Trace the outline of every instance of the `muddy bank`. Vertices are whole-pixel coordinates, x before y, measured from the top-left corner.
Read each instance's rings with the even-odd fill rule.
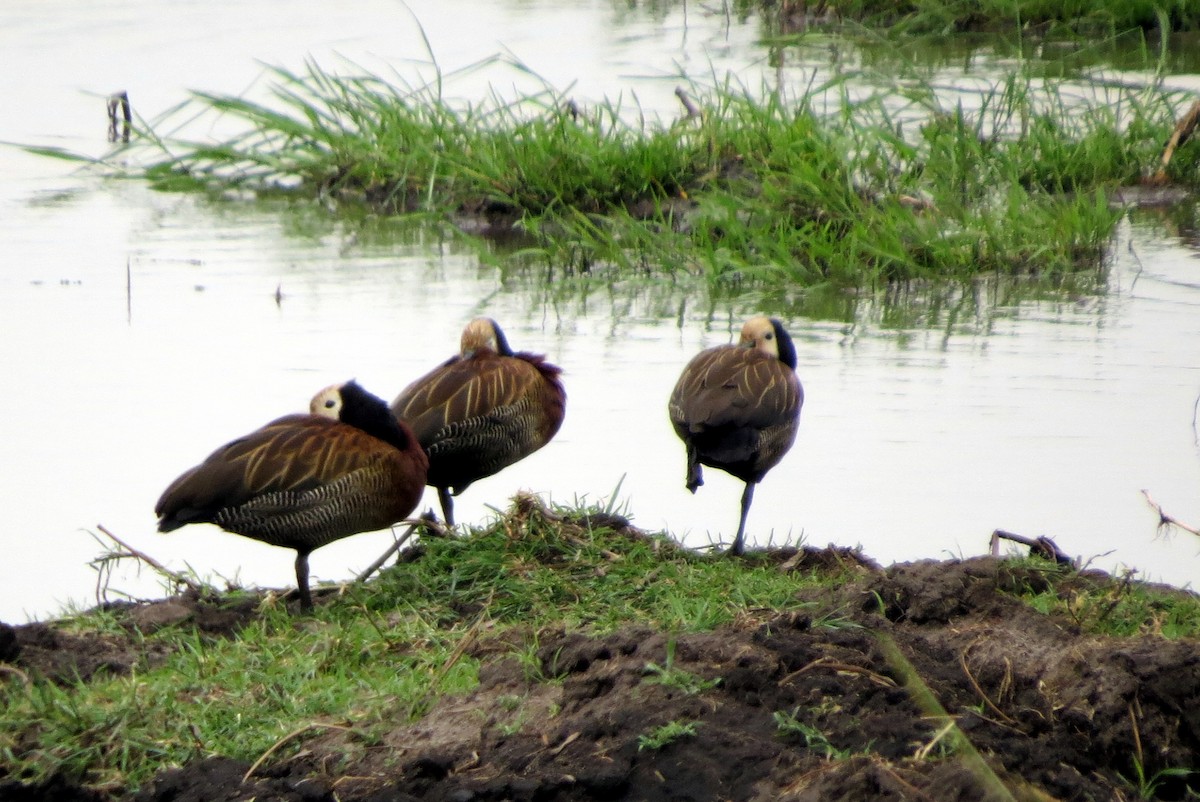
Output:
[[[1043,615],[1017,596],[1049,589],[1046,567],[991,559],[903,564],[882,570],[850,551],[791,550],[776,554],[781,571],[850,570],[853,578],[832,590],[808,591],[802,613],[749,610],[736,622],[712,632],[675,634],[635,626],[597,637],[570,631],[512,632],[475,639],[468,651],[481,661],[479,686],[467,696],[441,698],[415,723],[400,715],[387,733],[365,737],[351,721],[299,733],[300,750],[282,749],[256,766],[220,755],[164,770],[141,790],[83,790],[70,777],[26,785],[0,772],[0,800],[51,800],[337,800],[778,800],[1181,799],[1200,791],[1200,777],[1173,770],[1200,766],[1200,649],[1194,639],[1169,640],[1154,634],[1119,639],[1086,634],[1070,616]],[[148,657],[132,633],[185,622],[212,637],[231,637],[256,614],[253,600],[228,608],[192,596],[146,605],[127,605],[116,611],[130,635],[72,636],[47,623],[0,631],[10,671],[69,684],[73,678],[125,672]],[[1058,577],[1058,594],[1120,592],[1123,583],[1098,572]],[[513,653],[534,650],[535,666]]]

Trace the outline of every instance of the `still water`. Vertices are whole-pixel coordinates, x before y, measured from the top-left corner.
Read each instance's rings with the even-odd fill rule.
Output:
[[[317,388],[352,377],[386,398],[455,350],[462,324],[480,313],[499,319],[515,348],[544,352],[566,372],[568,419],[554,442],[519,465],[472,486],[455,504],[461,522],[484,523],[520,488],[560,503],[617,501],[643,529],[669,531],[692,546],[729,539],[736,526],[740,483],[713,470],[696,497],[684,490],[683,451],[667,421],[665,401],[681,367],[698,349],[732,340],[755,300],[711,300],[697,287],[553,282],[500,272],[459,239],[368,216],[333,217],[312,205],[226,201],[154,193],[138,182],[96,179],[51,160],[0,148],[0,348],[8,413],[0,498],[0,621],[47,617],[67,603],[95,601],[98,524],[170,566],[256,586],[291,586],[292,554],[202,526],[158,536],[151,508],[165,484],[217,446],[284,413],[303,409]],[[796,447],[758,489],[748,526],[750,542],[857,545],[880,562],[981,554],[994,528],[1054,537],[1065,550],[1107,569],[1136,568],[1143,577],[1187,586],[1200,574],[1200,540],[1157,536],[1143,487],[1179,518],[1200,524],[1200,270],[1187,211],[1131,214],[1119,227],[1107,294],[1096,298],[998,303],[994,286],[923,293],[905,306],[864,297],[841,321],[789,316],[807,396]],[[373,71],[425,69],[431,50],[446,75],[505,51],[550,83],[583,99],[632,98],[652,113],[675,115],[679,76],[733,73],[744,83],[812,78],[802,58],[782,72],[756,44],[760,27],[688,4],[648,12],[619,3],[479,2],[243,3],[116,0],[98,4],[13,0],[0,13],[0,47],[10,68],[0,72],[0,139],[104,153],[104,96],[123,89],[149,119],[182,101],[188,89],[256,94],[266,89],[262,66],[351,60]],[[312,555],[314,580],[345,580],[385,549],[391,536],[380,532],[346,539]],[[468,100],[515,89],[527,74],[473,68],[462,73],[453,90]],[[112,577],[109,596],[160,594],[157,578],[129,571]]]

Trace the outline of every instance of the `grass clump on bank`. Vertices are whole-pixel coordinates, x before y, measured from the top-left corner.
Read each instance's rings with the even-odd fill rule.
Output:
[[[1200,599],[1194,593],[1167,586],[1145,584],[1128,575],[1117,581],[1097,581],[1095,576],[1031,558],[1026,565],[1038,581],[1016,589],[1018,596],[1040,613],[1062,617],[1073,622],[1081,631],[1109,637],[1130,637],[1140,635],[1154,635],[1168,640],[1196,637],[1200,630]]]
[[[440,696],[464,694],[478,683],[478,661],[469,650],[485,637],[522,660],[535,662],[538,634],[546,629],[603,633],[632,622],[678,632],[708,631],[754,609],[797,609],[796,590],[806,580],[780,573],[769,561],[745,563],[697,555],[664,539],[618,530],[585,509],[559,515],[526,498],[509,514],[466,538],[427,539],[418,558],[395,567],[368,585],[353,586],[306,617],[298,617],[269,596],[231,637],[215,637],[186,622],[145,633],[112,610],[88,613],[56,625],[76,636],[89,635],[111,642],[127,640],[136,657],[127,676],[110,676],[103,670],[87,680],[60,677],[58,682],[16,671],[0,675],[0,778],[37,780],[57,773],[99,789],[116,790],[139,786],[160,769],[216,754],[252,762],[297,729],[353,729],[356,740],[370,742],[374,733],[421,716]],[[233,598],[215,601],[218,606],[240,603]]]
[[[1162,90],[1109,87],[1090,98],[1076,97],[1077,86],[1016,73],[952,108],[944,108],[931,87],[905,80],[861,95],[844,75],[791,96],[777,91],[754,93],[728,82],[710,89],[689,86],[680,96],[695,113],[662,124],[611,101],[580,109],[569,97],[549,89],[512,101],[453,103],[443,96],[443,79],[411,89],[371,76],[338,76],[311,65],[303,73],[277,69],[273,102],[201,93],[194,102],[246,129],[222,142],[169,141],[147,134],[160,149],[142,174],[163,189],[284,191],[453,222],[471,231],[521,232],[529,254],[571,271],[609,267],[655,275],[686,274],[737,286],[865,287],[892,280],[972,278],[981,275],[1030,275],[1051,280],[1090,271],[1099,276],[1118,211],[1108,203],[1112,188],[1136,182],[1155,162],[1174,121],[1176,99]]]
[[[1099,599],[1120,584],[1035,561],[927,561],[881,569],[848,549],[784,549],[751,553],[743,559],[702,555],[633,528],[609,509],[549,509],[526,495],[498,520],[463,537],[430,539],[370,583],[320,591],[312,615],[290,615],[274,594],[191,599],[188,616],[164,624],[161,608],[116,606],[50,625],[56,637],[86,640],[75,656],[121,647],[126,667],[73,676],[68,667],[49,674],[25,657],[0,674],[0,784],[58,776],[120,798],[166,768],[230,757],[238,786],[248,774],[339,782],[398,783],[419,792],[437,767],[460,787],[543,771],[556,784],[569,764],[576,773],[601,764],[592,751],[631,761],[630,778],[677,764],[712,773],[737,764],[732,751],[703,766],[672,751],[756,743],[764,766],[804,759],[796,744],[822,764],[861,755],[913,770],[913,744],[941,740],[899,687],[920,688],[947,721],[980,704],[978,681],[1008,677],[990,702],[1014,718],[1038,713],[1034,734],[1003,726],[1001,736],[1046,739],[1051,731],[1094,744],[1075,717],[1059,720],[1056,696],[1022,701],[1002,696],[1012,677],[1041,693],[1035,667],[1020,661],[1059,643],[1075,590],[1089,590]],[[1174,672],[1186,643],[1169,644],[1153,623],[1165,607],[1129,607],[1118,616],[1131,624],[1141,615],[1142,641],[1104,644],[1091,634],[1061,651],[1168,653],[1160,669]],[[1034,639],[995,650],[1005,662],[992,673],[981,667],[983,634],[1010,616]],[[949,654],[973,655],[973,690]],[[1179,637],[1200,633],[1200,617],[1181,612]],[[782,772],[789,783],[814,767],[792,764]],[[1120,700],[1116,716],[1127,730],[1127,701]],[[980,754],[1010,754],[983,741]],[[969,738],[991,737],[979,724]],[[894,743],[876,743],[900,728]],[[210,782],[203,769],[192,780]]]

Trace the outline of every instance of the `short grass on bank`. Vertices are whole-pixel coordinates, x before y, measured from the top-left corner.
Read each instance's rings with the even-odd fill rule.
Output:
[[[131,672],[117,677],[101,671],[87,681],[53,680],[14,668],[0,673],[0,778],[35,780],[55,773],[113,793],[141,785],[160,769],[219,754],[251,763],[274,748],[276,759],[296,753],[305,739],[328,729],[347,728],[366,744],[403,721],[419,719],[442,697],[462,695],[477,686],[481,660],[516,658],[534,683],[557,681],[544,673],[538,645],[547,632],[600,635],[633,626],[680,636],[791,612],[805,615],[813,628],[853,626],[870,606],[870,592],[837,593],[839,589],[865,577],[863,565],[830,552],[799,570],[787,564],[787,553],[753,553],[741,560],[683,550],[666,536],[640,533],[602,509],[548,509],[526,496],[492,524],[462,537],[426,540],[418,556],[390,568],[369,583],[324,596],[312,616],[290,614],[276,596],[266,596],[238,632],[221,636],[207,634],[190,621],[142,632],[122,609],[89,612],[54,623],[60,632],[128,643],[136,658]],[[1200,601],[1183,592],[1101,582],[1033,559],[1013,566],[1010,591],[1047,614],[1072,617],[1083,630],[1107,636],[1197,637],[1200,633]],[[664,663],[646,665],[648,681],[673,684],[691,694],[706,687],[672,669],[669,649]],[[213,603],[246,606],[236,595]]]
[[[794,594],[805,580],[779,573],[768,561],[734,561],[698,555],[659,537],[633,537],[604,525],[588,525],[586,510],[566,513],[584,523],[570,523],[534,504],[522,504],[491,526],[464,538],[427,540],[421,557],[389,570],[367,586],[354,586],[307,618],[290,614],[279,599],[269,600],[235,637],[211,637],[186,624],[143,635],[119,622],[117,613],[97,611],[62,621],[64,630],[131,640],[143,656],[130,675],[59,684],[17,671],[0,673],[0,777],[35,779],[58,773],[107,791],[137,786],[164,767],[219,753],[252,762],[295,729],[315,724],[314,731],[352,722],[359,737],[422,714],[438,696],[463,693],[476,685],[478,662],[462,652],[465,645],[485,637],[503,642],[536,673],[537,633],[548,627],[600,634],[633,622],[672,632],[710,630],[754,609],[787,609],[802,606]]]
[[[861,288],[901,280],[963,280],[985,275],[1035,277],[1051,283],[1084,275],[1101,285],[1113,228],[1120,215],[1110,194],[1153,171],[1185,99],[1153,85],[1142,88],[1051,79],[1020,66],[970,97],[944,101],[927,79],[835,74],[823,83],[779,91],[725,83],[681,86],[681,116],[665,122],[647,118],[629,100],[582,106],[552,87],[512,101],[495,96],[476,102],[446,98],[443,77],[414,87],[371,74],[336,75],[312,64],[303,72],[275,69],[274,100],[264,101],[199,92],[184,112],[219,115],[244,131],[223,141],[181,140],[147,129],[139,137],[144,177],[165,190],[281,192],[454,223],[472,231],[518,232],[523,255],[571,272],[610,269],[640,275],[702,277],[715,286]],[[1174,156],[1170,178],[1196,185],[1196,145],[1188,143]]]
[[[1200,604],[1193,593],[1165,586],[1147,585],[1128,575],[1115,581],[1096,582],[1070,568],[1030,559],[1029,565],[1040,574],[1045,584],[1020,588],[1017,593],[1029,605],[1040,612],[1071,621],[1079,630],[1110,637],[1126,637],[1144,634],[1156,634],[1168,639],[1196,637],[1200,634]]]

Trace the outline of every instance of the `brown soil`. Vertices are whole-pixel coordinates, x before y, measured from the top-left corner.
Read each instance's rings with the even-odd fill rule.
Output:
[[[86,791],[60,778],[33,787],[0,777],[0,800],[126,799],[141,802],[232,800],[340,802],[534,800],[1025,800],[1183,799],[1200,791],[1200,777],[1165,775],[1146,797],[1138,797],[1136,760],[1148,779],[1164,768],[1200,768],[1200,649],[1196,641],[1147,636],[1117,640],[1082,634],[1072,621],[1041,615],[1007,592],[1044,586],[1043,573],[1027,566],[980,558],[958,562],[918,562],[880,570],[861,559],[854,563],[857,580],[814,599],[807,615],[754,611],[719,631],[676,636],[671,665],[712,683],[692,693],[660,681],[649,666],[667,663],[668,635],[635,627],[597,638],[574,632],[538,632],[540,671],[511,657],[512,632],[502,641],[480,637],[470,648],[483,664],[478,688],[466,697],[441,699],[425,716],[368,742],[351,730],[314,730],[296,736],[305,746],[294,756],[267,760],[246,781],[247,762],[217,756],[162,773],[134,795],[114,796]],[[19,671],[61,679],[127,670],[145,651],[118,637],[70,636],[47,624],[0,629],[0,649]],[[233,635],[254,613],[253,601],[233,610],[182,597],[123,609],[132,630],[189,620],[208,633]],[[847,566],[849,551],[779,552],[781,569]],[[911,676],[919,677],[984,760],[976,762],[927,702],[915,703]],[[667,722],[693,722],[695,732],[658,748],[647,748],[639,739]],[[1118,580],[1087,572],[1073,579],[1079,589],[1119,591]],[[909,676],[886,647],[894,642],[913,669]],[[780,727],[789,714],[810,729]]]

